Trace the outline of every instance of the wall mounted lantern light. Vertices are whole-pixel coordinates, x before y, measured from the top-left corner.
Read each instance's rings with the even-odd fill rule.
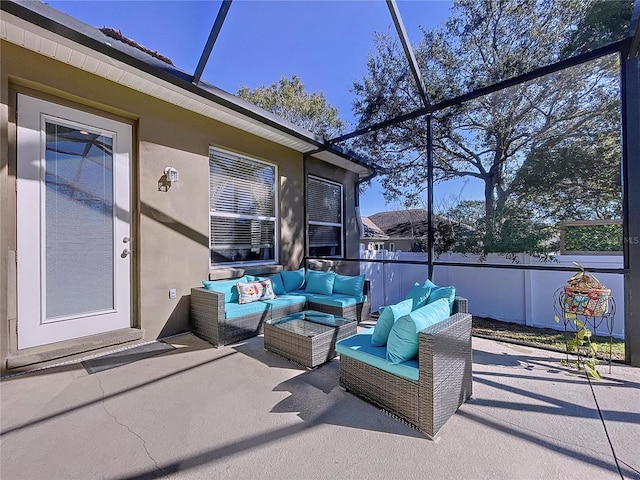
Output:
[[[158,181],[158,191],[167,192],[170,188],[173,182],[177,182],[179,179],[179,173],[177,169],[173,167],[169,166],[164,169],[164,173]]]

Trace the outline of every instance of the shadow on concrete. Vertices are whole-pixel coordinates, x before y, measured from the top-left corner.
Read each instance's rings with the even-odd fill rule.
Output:
[[[106,395],[102,395],[95,399],[90,401],[81,403],[72,407],[45,416],[39,417],[24,423],[0,431],[0,437],[13,433],[20,430],[32,427],[56,418],[64,416],[93,405],[98,404],[110,399],[119,397],[131,392],[168,379],[218,361],[238,353],[233,351],[220,355],[220,356],[173,372],[166,375],[162,375],[128,388]],[[75,365],[76,369],[82,369],[82,365]],[[166,354],[167,356],[175,352],[174,350]],[[157,355],[161,357],[166,355]]]
[[[612,463],[601,459],[594,455],[591,455],[581,450],[579,446],[572,448],[568,446],[562,446],[549,440],[545,439],[531,431],[527,431],[521,427],[504,424],[466,410],[459,410],[457,414],[468,420],[478,423],[488,428],[493,429],[546,448],[561,454],[572,459],[578,460],[587,464],[599,467],[618,475],[618,471]]]
[[[136,480],[161,478],[168,475],[188,470],[254,449],[293,435],[327,424],[359,429],[378,431],[391,434],[421,438],[428,441],[425,435],[385,414],[373,406],[343,391],[338,385],[339,361],[335,359],[314,370],[307,370],[298,366],[302,373],[279,384],[273,390],[290,392],[290,395],[272,408],[271,412],[284,414],[297,413],[304,423],[281,428],[232,442],[226,445],[208,450],[199,454],[164,464],[158,464],[157,469],[153,468],[131,476],[121,477],[121,479]],[[297,368],[291,363],[267,352],[267,357],[274,356],[274,363],[287,362],[290,368]],[[238,350],[253,351],[245,344],[233,347]]]
[[[521,402],[505,401],[494,399],[472,399],[471,403],[477,406],[482,406],[516,410],[522,412],[535,412],[553,415],[568,416],[580,418],[598,418],[599,414],[596,408],[578,404],[553,396],[542,394],[510,385],[506,382],[495,381],[500,379],[500,375],[493,381],[483,377],[483,373],[475,372],[473,376],[473,381],[506,392],[519,395],[525,399]],[[619,411],[601,410],[602,415],[607,417],[609,421],[636,423],[640,424],[640,414]],[[555,383],[564,381],[561,379],[549,379],[548,381]],[[536,401],[535,403],[526,401],[530,399]],[[562,392],[562,388],[553,390]],[[543,406],[538,402],[544,402]]]

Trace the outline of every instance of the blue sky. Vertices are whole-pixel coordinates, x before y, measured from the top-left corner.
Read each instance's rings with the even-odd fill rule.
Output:
[[[395,35],[395,30],[386,2],[381,0],[338,1],[293,0],[285,1],[259,0],[234,0],[201,79],[234,94],[242,84],[252,88],[277,82],[283,76],[299,75],[308,92],[323,92],[329,103],[337,107],[342,118],[351,125],[355,124],[351,110],[354,95],[350,91],[354,82],[363,79],[368,55],[373,52],[373,37],[375,32],[390,32]],[[220,6],[220,1],[183,1],[63,0],[46,2],[51,6],[95,27],[111,27],[148,48],[171,58],[176,66],[193,74]],[[421,36],[420,27],[433,28],[447,19],[451,2],[442,0],[397,0],[411,42],[416,44]],[[361,198],[362,213],[366,215],[401,207],[397,205],[385,205],[380,186],[375,182]],[[437,204],[460,191],[464,183],[456,182],[435,190]]]

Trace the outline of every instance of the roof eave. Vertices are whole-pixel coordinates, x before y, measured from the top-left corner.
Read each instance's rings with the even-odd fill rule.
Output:
[[[126,45],[112,39],[102,41],[98,39],[103,35],[99,30],[82,23],[40,2],[17,2],[13,0],[0,1],[0,9],[10,15],[3,15],[2,22],[11,23],[12,18],[18,18],[35,27],[30,33],[38,35],[37,29],[42,29],[66,40],[66,45],[70,46],[69,42],[84,47],[83,54],[87,55],[87,49],[115,60],[184,92],[199,97],[224,110],[225,115],[235,116],[238,121],[234,126],[254,134],[259,135],[303,153],[307,153],[321,150],[325,152],[323,160],[354,172],[363,177],[376,173],[376,167],[368,162],[334,147],[324,139],[212,85],[201,82],[197,84],[191,83],[191,76],[176,68],[141,52],[128,53]],[[3,28],[0,37],[13,43],[19,43],[11,39],[7,28]],[[51,17],[55,15],[59,16],[58,21]],[[21,46],[29,48],[24,42]]]

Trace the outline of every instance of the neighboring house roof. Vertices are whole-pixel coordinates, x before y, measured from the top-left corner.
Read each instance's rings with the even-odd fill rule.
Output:
[[[128,42],[116,40],[99,29],[88,25],[40,1],[2,0],[0,6],[2,13],[0,20],[0,38],[128,87],[261,137],[358,174],[361,179],[374,175],[378,167],[371,162],[328,142],[324,139],[244,100],[205,82],[192,83],[193,76],[162,60],[147,49],[143,50]]]
[[[362,238],[365,239],[387,240],[389,237],[367,216],[363,216],[361,219],[364,227],[364,234]]]
[[[407,209],[405,210],[400,210],[381,212],[374,214],[369,217],[382,231],[390,237],[403,238],[415,235],[422,235],[427,231],[422,228],[428,226],[428,217],[426,209]]]
[[[428,213],[426,209],[405,209],[375,213],[366,218],[375,225],[390,239],[410,239],[426,235],[428,230]],[[434,215],[434,222],[446,222],[450,220],[446,217],[441,215]],[[457,225],[467,230],[472,230],[472,228],[466,225]]]

